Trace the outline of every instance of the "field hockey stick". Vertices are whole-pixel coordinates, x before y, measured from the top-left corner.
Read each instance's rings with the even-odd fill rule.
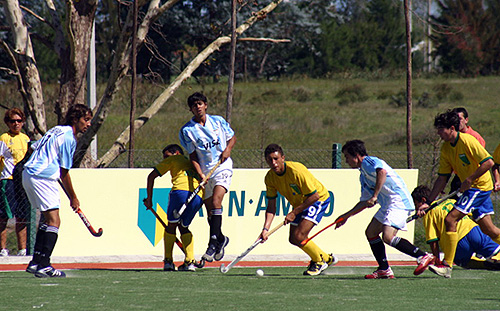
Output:
[[[312,236],[302,241],[301,244],[303,246],[309,242],[312,239],[318,235],[322,232],[336,224],[340,223],[340,222],[344,221],[344,218],[338,218],[337,220],[325,227]]]
[[[224,266],[224,264],[221,264],[220,268],[220,272],[225,274],[226,273],[235,265],[240,261],[258,245],[264,240],[260,237],[258,240],[253,243],[250,247],[237,257],[227,266]],[[267,237],[268,237],[283,226],[284,226],[285,222],[281,222],[281,223],[268,232]]]
[[[424,210],[425,214],[426,213],[434,208],[446,200],[456,195],[461,197],[461,193],[459,193],[459,189],[450,193],[437,201],[433,202],[429,207]],[[416,212],[414,215],[408,217],[406,221],[408,223],[420,217],[418,215]]]
[[[161,223],[165,230],[167,229],[167,225],[155,210],[146,206],[146,209],[151,211],[157,220]],[[176,237],[175,244],[181,249],[184,254],[186,254],[184,247],[182,243],[178,238],[176,235]],[[205,261],[203,260],[199,261],[201,262],[196,262],[195,260],[195,266],[199,268],[203,268],[205,264]],[[147,199],[143,199],[143,202],[147,201],[145,200]]]
[[[103,229],[101,228],[97,231],[96,232],[80,208],[74,211],[76,212],[91,234],[95,237],[100,237],[103,233]],[[63,190],[67,196],[69,200],[71,200],[69,194],[65,188],[61,180],[59,178],[58,181]]]
[[[217,164],[213,167],[205,177],[204,179],[199,185],[190,195],[185,202],[178,211],[174,210],[173,214],[175,218],[179,218],[183,213],[187,207],[187,206],[194,198],[200,191],[205,185],[212,174],[217,168],[221,163],[220,159]]]
[[[301,246],[303,246],[307,244],[308,242],[321,233],[327,229],[339,223],[340,223],[347,219],[343,217],[340,217],[332,223],[322,229],[312,236],[306,239],[301,242]],[[345,216],[348,218],[358,213],[367,208],[372,207],[367,205],[353,212],[353,210],[352,210]],[[376,200],[375,204],[379,203]]]

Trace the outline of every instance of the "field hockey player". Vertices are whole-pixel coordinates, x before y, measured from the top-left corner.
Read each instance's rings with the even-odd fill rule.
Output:
[[[181,235],[181,239],[185,254],[185,259],[183,264],[178,267],[178,271],[195,271],[194,245],[193,236],[188,227],[203,203],[202,200],[203,190],[200,191],[187,206],[183,214],[178,218],[175,217],[174,213],[186,200],[194,189],[198,187],[198,176],[189,160],[184,155],[182,148],[176,144],[172,144],[165,147],[163,151],[163,160],[153,170],[148,176],[147,181],[147,197],[144,201],[145,206],[149,209],[153,208],[152,203],[154,183],[155,179],[162,176],[168,172],[170,172],[172,184],[172,188],[169,194],[169,199],[167,209],[167,215],[168,223],[164,233],[164,271],[175,271],[175,266],[173,262],[173,250],[176,239],[176,229],[178,228]]]
[[[481,231],[478,225],[467,216],[457,222],[457,232],[459,240],[454,261],[456,265],[469,269],[477,269],[500,270],[500,263],[491,257],[496,256],[500,251],[500,245],[496,243],[488,236]],[[440,253],[439,242],[442,235],[446,232],[445,221],[446,216],[454,207],[455,199],[447,199],[428,211],[423,216],[423,223],[425,230],[426,241],[430,246],[432,253],[436,258],[433,264],[440,265]],[[428,198],[431,192],[427,186],[421,185],[413,190],[412,195],[416,208],[420,211],[429,209],[429,203]],[[478,260],[473,257],[474,253],[478,257],[486,259],[484,260]],[[451,277],[451,273],[448,275],[444,277]]]
[[[207,114],[208,103],[206,97],[202,94],[197,92],[188,97],[187,103],[194,117],[180,129],[179,137],[181,144],[187,151],[190,159],[196,171],[203,180],[216,165],[220,164],[212,174],[205,185],[204,203],[207,210],[210,233],[208,247],[202,258],[208,262],[219,261],[223,258],[225,246],[229,243],[229,238],[222,233],[222,201],[230,186],[233,172],[233,163],[230,157],[232,149],[236,141],[234,132],[227,121],[220,116]]]
[[[421,274],[434,259],[433,255],[424,252],[405,239],[396,236],[399,230],[406,230],[406,219],[415,208],[410,194],[402,178],[384,161],[376,157],[368,156],[363,140],[350,140],[342,147],[342,151],[349,166],[360,170],[361,196],[360,201],[348,212],[337,218],[342,220],[335,226],[338,228],[345,224],[349,218],[367,208],[380,204],[380,208],[376,213],[365,231],[370,246],[379,266],[376,271],[365,276],[366,279],[379,279],[383,278],[390,279],[394,278],[394,274],[387,260],[384,242],[402,252],[417,259],[418,265],[414,272],[415,276]],[[382,232],[382,238],[379,237]]]
[[[429,199],[432,202],[444,190],[453,171],[457,174],[462,182],[460,189],[462,195],[445,218],[446,232],[441,237],[441,245],[445,254],[444,260],[441,265],[431,266],[430,269],[437,274],[445,277],[451,274],[451,266],[454,261],[456,249],[458,243],[457,222],[471,212],[473,219],[480,227],[482,232],[486,234],[494,241],[500,244],[500,229],[494,225],[491,216],[494,212],[490,195],[493,189],[493,183],[489,170],[493,167],[494,162],[491,156],[473,136],[459,132],[460,119],[457,113],[451,109],[436,116],[434,122],[437,133],[443,141],[440,153],[438,176],[434,183]]]
[[[270,168],[265,177],[267,204],[264,226],[259,238],[266,242],[268,237],[268,233],[276,213],[276,201],[278,193],[285,197],[294,209],[286,215],[284,222],[286,224],[290,223],[289,242],[298,247],[310,257],[310,263],[304,275],[314,276],[319,274],[331,265],[337,263],[337,258],[332,254],[328,254],[321,249],[311,240],[302,247],[301,242],[307,238],[312,228],[320,222],[327,208],[330,204],[330,197],[328,192],[324,186],[314,177],[304,165],[298,162],[286,161],[282,148],[276,144],[271,144],[265,148],[264,154],[266,161]]]
[[[88,106],[77,104],[70,107],[66,116],[64,125],[56,126],[51,129],[39,140],[31,146],[32,153],[25,165],[22,177],[23,185],[32,207],[40,209],[42,215],[35,241],[33,258],[29,263],[26,271],[38,277],[65,277],[65,273],[51,267],[50,258],[58,237],[58,233],[61,220],[59,215],[60,197],[58,180],[60,179],[69,197],[70,205],[75,212],[79,210],[80,204],[73,187],[69,172],[73,164],[73,157],[77,144],[76,135],[84,132],[89,128],[92,117],[92,112]]]

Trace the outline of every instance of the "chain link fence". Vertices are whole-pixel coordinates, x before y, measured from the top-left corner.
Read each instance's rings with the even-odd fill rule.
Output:
[[[12,255],[18,252],[16,230],[23,227],[27,232],[27,254],[32,254],[32,250],[36,233],[37,222],[40,216],[35,209],[30,208],[18,187],[16,191],[2,193],[0,190],[0,220],[8,225],[4,228],[7,232],[7,247]],[[349,168],[340,153],[341,144],[333,144],[331,149],[285,149],[286,160],[302,162],[307,168]],[[413,168],[420,170],[418,184],[425,184],[431,187],[436,178],[439,161],[439,148],[430,147],[433,149],[413,151]],[[262,149],[234,149],[231,156],[234,162],[234,168],[267,168]],[[162,151],[157,149],[139,150],[134,150],[134,167],[139,168],[152,168],[162,160]],[[383,159],[392,167],[396,169],[403,169],[408,167],[407,153],[403,151],[370,151],[369,154]],[[128,168],[128,153],[124,152],[108,166],[115,168]],[[7,214],[1,211],[18,201],[20,206],[25,206],[18,209],[17,215]],[[494,193],[491,197],[495,208],[496,214],[500,213],[500,199],[498,194]],[[498,217],[493,215],[494,224],[499,225]],[[417,230],[416,236],[423,234]]]

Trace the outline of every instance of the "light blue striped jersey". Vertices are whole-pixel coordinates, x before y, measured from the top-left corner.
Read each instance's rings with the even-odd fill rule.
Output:
[[[206,114],[206,122],[204,126],[196,122],[192,119],[188,122],[180,129],[179,136],[180,143],[187,151],[190,154],[196,151],[203,174],[207,174],[218,162],[222,153],[227,148],[227,142],[234,136],[234,132],[227,121],[221,116]],[[232,161],[229,157],[217,170],[229,169],[232,170]]]
[[[380,168],[386,170],[387,174],[386,180],[382,187],[377,199],[378,202],[383,209],[389,208],[408,210],[414,210],[415,208],[412,198],[403,179],[384,161],[376,157],[370,156],[366,156],[363,160],[360,169],[361,174],[360,179],[362,190],[360,201],[366,201],[372,197],[375,189],[377,175],[376,170]]]
[[[73,166],[73,157],[77,143],[71,126],[56,126],[51,129],[39,140],[32,145],[33,153],[24,167],[28,174],[40,177],[54,180],[60,178],[60,168],[69,169]]]

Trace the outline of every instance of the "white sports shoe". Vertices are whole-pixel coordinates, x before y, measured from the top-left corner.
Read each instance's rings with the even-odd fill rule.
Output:
[[[27,250],[25,249],[20,249],[17,254],[17,256],[26,256],[27,254]]]
[[[9,250],[5,248],[3,248],[2,250],[1,248],[0,255],[1,256],[9,256]]]
[[[178,271],[189,271],[193,272],[196,271],[196,268],[194,264],[194,261],[190,261],[192,262],[185,262],[181,265],[178,267]]]
[[[47,266],[49,267],[42,268],[37,270],[35,274],[35,276],[40,278],[53,277],[66,277],[66,274],[62,271],[56,269],[51,266]]]

